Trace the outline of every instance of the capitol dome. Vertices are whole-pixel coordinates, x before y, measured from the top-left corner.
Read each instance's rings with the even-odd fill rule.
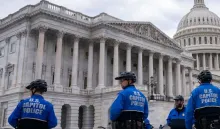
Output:
[[[204,0],[194,0],[194,5],[190,12],[185,15],[181,20],[178,26],[177,31],[179,31],[189,27],[201,25],[209,25],[216,26],[220,27],[220,18],[214,13],[210,11],[209,10],[205,5]]]
[[[206,6],[204,0],[194,0],[194,5],[190,12],[185,15],[181,20],[177,28],[177,32],[174,36],[174,38],[180,46],[191,53],[195,60],[195,62],[194,66],[196,70],[208,69],[212,71],[212,73],[218,74],[220,77],[220,23],[220,18],[214,13],[210,11],[209,10]]]

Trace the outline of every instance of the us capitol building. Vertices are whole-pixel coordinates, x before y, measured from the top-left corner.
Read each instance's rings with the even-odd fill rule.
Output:
[[[47,80],[48,86],[48,92],[43,96],[49,101],[53,103],[55,112],[58,119],[58,125],[55,129],[97,129],[98,126],[108,127],[109,119],[109,109],[113,100],[114,100],[121,88],[118,81],[113,80],[122,71],[134,71],[138,78],[136,85],[149,99],[149,119],[156,129],[161,124],[165,124],[166,119],[169,112],[173,106],[172,97],[181,94],[187,99],[192,89],[198,86],[196,77],[201,69],[210,69],[214,74],[214,84],[218,85],[220,78],[219,65],[220,35],[220,20],[218,16],[210,11],[205,5],[203,0],[195,0],[194,5],[190,12],[182,18],[173,39],[169,37],[152,23],[148,22],[124,21],[104,13],[91,17],[78,12],[73,11],[61,6],[43,0],[35,5],[29,5],[22,8],[18,11],[0,20],[0,129],[12,128],[7,121],[8,117],[21,99],[28,97],[30,95],[24,88],[32,81],[39,78]]]

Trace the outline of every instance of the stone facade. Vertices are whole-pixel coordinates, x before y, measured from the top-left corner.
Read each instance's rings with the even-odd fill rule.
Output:
[[[165,107],[168,112],[173,107],[173,103],[168,101],[175,95],[181,94],[187,97],[194,87],[193,84],[194,75],[193,68],[194,59],[190,53],[182,48],[173,40],[151,23],[147,22],[130,22],[121,20],[104,13],[91,17],[48,2],[44,0],[35,5],[25,7],[3,19],[0,20],[0,117],[0,128],[11,128],[7,122],[8,117],[21,99],[30,96],[25,89],[26,85],[37,78],[41,78],[46,80],[48,84],[48,92],[43,96],[48,100],[53,103],[58,122],[56,129],[79,129],[96,129],[99,125],[107,127],[109,122],[109,108],[120,89],[119,82],[114,80],[120,71],[134,71],[138,77],[137,88],[141,90],[147,97],[151,94],[157,96],[161,96],[165,99],[162,102],[158,101],[149,103],[150,112],[149,115],[151,122],[157,128],[160,124],[164,124],[168,113],[162,111]],[[164,108],[158,105],[163,102]],[[160,117],[160,123],[157,122]],[[158,111],[154,110],[158,108]]]

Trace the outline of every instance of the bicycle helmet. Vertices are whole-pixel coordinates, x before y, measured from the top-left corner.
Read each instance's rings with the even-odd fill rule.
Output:
[[[120,76],[116,77],[115,80],[119,80],[123,79],[128,80],[132,80],[133,83],[137,82],[136,81],[136,75],[132,72],[122,72],[121,71]]]
[[[31,90],[36,89],[36,91],[48,92],[47,91],[47,85],[46,81],[41,79],[38,79],[34,81],[29,84],[26,88],[27,89]]]
[[[208,70],[204,70],[198,75],[197,79],[202,83],[210,83],[212,79],[212,75],[210,71]]]

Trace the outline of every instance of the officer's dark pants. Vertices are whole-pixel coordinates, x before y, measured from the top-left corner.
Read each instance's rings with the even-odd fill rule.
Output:
[[[138,121],[134,120],[128,120],[124,121],[119,121],[111,123],[114,125],[112,125],[112,129],[144,129],[144,127],[143,122]]]

